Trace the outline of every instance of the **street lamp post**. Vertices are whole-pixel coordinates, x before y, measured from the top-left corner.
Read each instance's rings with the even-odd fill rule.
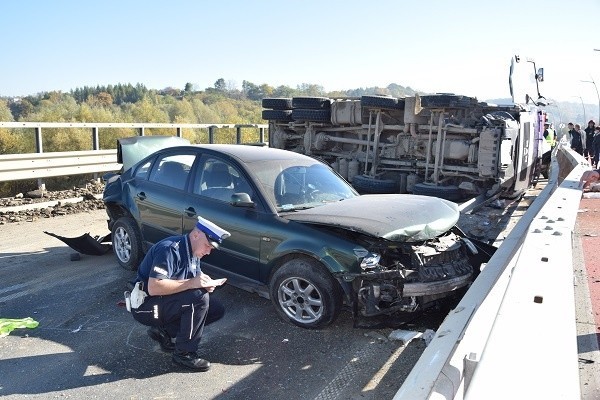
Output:
[[[584,123],[587,123],[587,120],[585,108],[582,97],[580,96],[572,96],[580,99],[583,111],[584,121]]]
[[[587,83],[591,83],[593,84],[597,95],[598,103],[598,118],[597,123],[600,124],[600,95],[596,84],[592,77],[589,78],[591,79],[590,81],[586,80],[581,80],[581,82]]]

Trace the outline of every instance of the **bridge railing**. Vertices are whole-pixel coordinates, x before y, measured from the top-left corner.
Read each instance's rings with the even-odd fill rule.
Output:
[[[236,129],[236,143],[242,143],[242,129],[252,129],[256,131],[256,138],[258,142],[265,142],[265,132],[269,125],[263,124],[175,124],[153,123],[62,123],[30,122],[0,122],[0,128],[12,128],[33,129],[35,133],[35,153],[19,154],[0,154],[0,182],[33,179],[38,179],[39,186],[43,187],[42,178],[83,174],[94,174],[119,170],[121,165],[116,163],[116,149],[100,150],[99,129],[116,128],[124,128],[133,129],[141,136],[145,136],[145,129],[171,129],[174,136],[182,137],[183,129],[206,129],[208,133],[208,143],[215,143],[219,129]],[[69,129],[84,128],[90,130],[90,137],[92,150],[88,151],[54,152],[43,152],[43,129]]]
[[[515,399],[552,398],[579,399],[580,393],[572,250],[572,237],[581,195],[579,180],[583,172],[591,167],[582,158],[569,149],[560,147],[554,158],[548,183],[510,233],[457,306],[446,318],[395,396],[393,400],[448,399]]]

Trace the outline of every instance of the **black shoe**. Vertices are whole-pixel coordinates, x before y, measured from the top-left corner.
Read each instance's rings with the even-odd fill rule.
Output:
[[[175,348],[175,344],[172,342],[171,338],[168,334],[163,328],[157,327],[151,327],[147,332],[151,339],[155,340],[159,343],[162,350],[166,352],[173,352]]]
[[[205,372],[209,370],[211,365],[210,362],[201,358],[194,352],[174,352],[172,356],[173,362],[184,367],[197,371]]]

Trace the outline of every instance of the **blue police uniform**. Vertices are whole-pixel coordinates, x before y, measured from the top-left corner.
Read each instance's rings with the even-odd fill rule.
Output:
[[[171,338],[176,338],[175,350],[179,352],[196,352],[202,336],[204,326],[221,318],[224,314],[224,307],[214,299],[209,299],[209,293],[204,289],[192,289],[170,295],[158,296],[147,296],[142,304],[136,309],[131,310],[134,319],[146,326],[159,327],[166,331]],[[148,278],[180,280],[193,278],[201,273],[200,260],[192,255],[190,240],[188,234],[166,238],[152,246],[139,266],[136,281],[143,282],[143,289],[147,294]]]

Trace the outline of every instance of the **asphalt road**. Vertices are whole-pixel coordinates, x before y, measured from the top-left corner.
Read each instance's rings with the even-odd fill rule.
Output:
[[[99,256],[82,255],[80,260],[71,261],[72,249],[44,231],[67,237],[76,237],[85,233],[102,236],[108,234],[104,209],[91,212],[0,226],[0,318],[31,318],[39,322],[38,328],[15,330],[0,339],[0,396],[7,398],[27,398],[214,399],[378,399],[392,398],[426,346],[422,340],[414,340],[404,347],[400,342],[386,340],[393,328],[371,329],[354,328],[350,312],[344,312],[330,328],[318,330],[305,330],[280,320],[268,300],[227,285],[213,293],[226,306],[227,314],[223,319],[206,328],[200,353],[214,365],[207,373],[188,372],[172,364],[171,360],[146,333],[146,328],[135,321],[120,303],[126,282],[134,274],[119,267],[112,252]],[[439,311],[407,324],[403,329],[437,329],[446,312]]]

